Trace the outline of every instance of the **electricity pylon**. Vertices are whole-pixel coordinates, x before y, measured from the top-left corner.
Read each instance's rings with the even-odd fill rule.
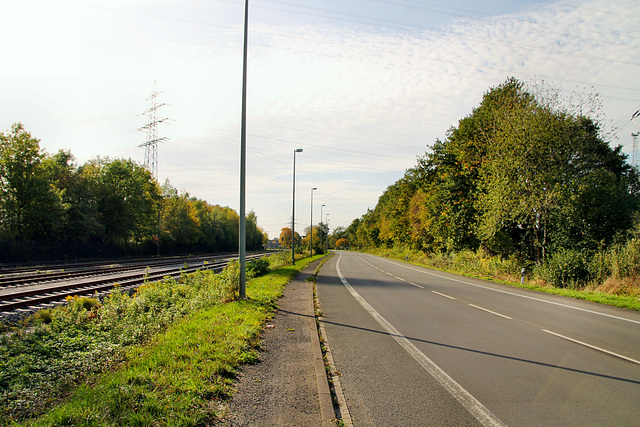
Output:
[[[156,91],[156,84],[154,80],[154,89],[151,95],[147,99],[150,103],[150,108],[144,112],[148,119],[147,124],[138,130],[146,132],[146,141],[138,147],[145,147],[144,166],[149,170],[154,178],[158,181],[158,143],[169,139],[165,137],[159,137],[158,134],[157,125],[168,120],[168,118],[158,118],[158,112],[159,108],[166,105],[165,103],[158,104],[158,97],[162,92]]]

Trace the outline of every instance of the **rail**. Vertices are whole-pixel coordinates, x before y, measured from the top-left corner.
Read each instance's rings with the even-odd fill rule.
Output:
[[[222,270],[230,261],[238,259],[237,255],[221,255],[183,258],[174,258],[134,263],[127,265],[111,264],[92,267],[85,265],[75,269],[68,267],[74,271],[63,271],[55,270],[47,272],[27,273],[0,277],[0,314],[11,313],[21,309],[29,311],[45,308],[47,304],[62,302],[68,296],[86,296],[109,291],[117,285],[126,290],[133,289],[146,282],[161,280],[166,277],[178,277],[183,274],[205,269]],[[247,254],[247,260],[262,257],[265,253]]]

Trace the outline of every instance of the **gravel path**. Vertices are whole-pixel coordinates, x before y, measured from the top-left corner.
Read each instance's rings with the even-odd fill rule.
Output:
[[[305,280],[315,272],[317,261],[306,268],[291,282],[285,288],[284,295],[279,301],[277,314],[266,326],[261,337],[260,361],[253,365],[246,365],[241,368],[236,392],[228,404],[229,415],[224,425],[231,426],[312,426],[335,425],[330,420],[335,418],[322,365],[322,355],[318,355],[319,347],[312,302],[312,282]]]

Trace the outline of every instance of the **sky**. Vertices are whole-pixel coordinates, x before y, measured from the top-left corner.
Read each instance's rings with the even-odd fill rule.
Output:
[[[640,2],[629,0],[451,0],[445,3],[434,0],[250,0],[247,101],[247,160],[246,209],[256,213],[259,225],[273,238],[291,223],[294,149],[304,149],[296,155],[296,231],[301,231],[311,223],[311,195],[313,190],[313,223],[327,220],[331,229],[348,225],[374,207],[385,189],[403,176],[437,139],[445,139],[447,130],[479,105],[484,93],[512,76],[539,89],[550,88],[567,100],[589,107],[588,99],[597,93],[600,107],[593,113],[603,126],[613,146],[622,145],[632,161],[632,132],[640,131],[640,119],[630,120],[640,106]],[[7,131],[14,122],[22,122],[50,155],[61,149],[70,150],[79,166],[92,158],[129,158],[143,164],[145,133],[138,130],[146,124],[151,94],[158,90],[158,117],[167,120],[157,126],[158,136],[168,139],[158,146],[158,178],[195,197],[239,210],[241,99],[244,2],[240,0],[22,0],[0,3],[0,131]]]

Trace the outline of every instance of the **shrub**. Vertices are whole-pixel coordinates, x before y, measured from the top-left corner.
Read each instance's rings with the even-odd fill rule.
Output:
[[[52,308],[49,308],[40,310],[34,314],[24,319],[21,323],[26,326],[31,325],[49,324],[52,322],[53,310]]]
[[[614,277],[620,279],[631,277],[636,278],[640,276],[640,240],[636,239],[631,239],[623,245],[616,246],[608,253],[611,266],[611,272]]]
[[[267,274],[270,267],[270,263],[267,257],[262,257],[262,258],[250,260],[247,264],[246,269],[247,269],[247,273],[249,277],[258,277]]]
[[[589,276],[589,266],[586,258],[583,252],[571,249],[560,249],[554,253],[542,264],[536,267],[535,274],[549,284],[556,287],[564,287],[567,285],[574,286],[586,282]]]

